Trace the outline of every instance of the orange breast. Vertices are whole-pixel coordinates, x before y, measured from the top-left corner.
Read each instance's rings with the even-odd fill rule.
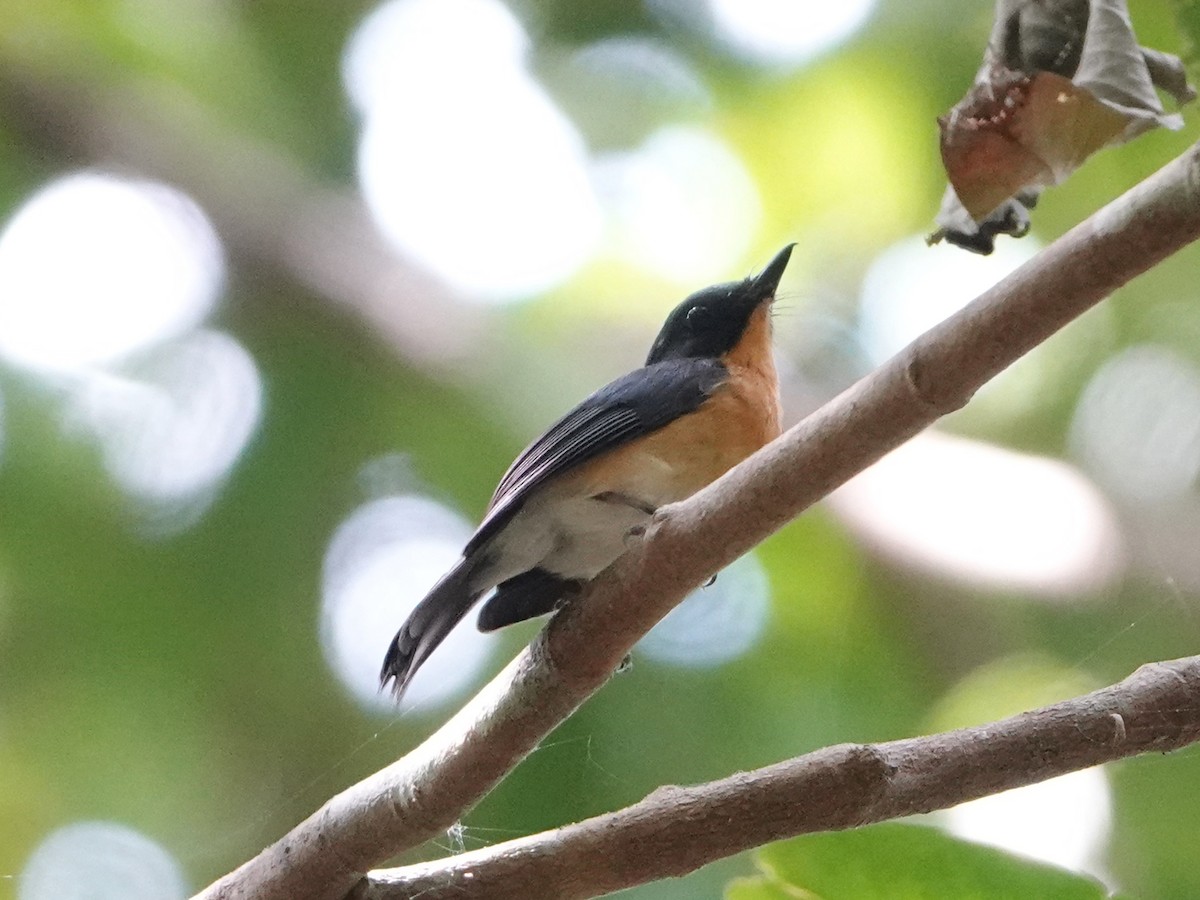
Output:
[[[602,456],[568,476],[572,488],[590,496],[612,490],[644,501],[655,507],[687,498],[780,434],[780,413],[777,378],[771,353],[769,311],[765,303],[753,316],[742,341],[725,358],[730,377],[697,411],[683,416],[658,431]]]

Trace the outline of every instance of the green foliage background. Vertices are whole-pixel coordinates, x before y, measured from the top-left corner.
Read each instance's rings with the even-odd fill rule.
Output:
[[[637,363],[665,300],[660,285],[630,272],[594,265],[561,289],[490,314],[491,345],[501,360],[544,359],[531,405],[497,402],[507,388],[529,385],[529,372],[510,371],[486,391],[480,377],[451,378],[398,355],[372,328],[225,234],[232,270],[215,326],[233,333],[255,356],[268,396],[261,430],[214,504],[196,525],[171,539],[148,540],[90,446],[63,433],[44,385],[18,370],[0,367],[5,439],[0,465],[0,875],[17,875],[37,843],[57,826],[83,819],[118,820],[147,834],[176,856],[196,889],[244,860],[342,788],[416,745],[449,711],[398,718],[362,711],[335,682],[318,646],[321,562],[332,530],[364,498],[356,476],[370,459],[401,452],[425,484],[475,518],[499,474],[536,427],[608,375]],[[662,782],[689,783],[776,761],[835,741],[886,740],[1019,708],[1031,696],[1019,674],[1037,659],[1036,703],[1122,677],[1141,662],[1197,652],[1196,592],[1154,571],[1136,571],[1118,588],[1080,604],[1047,605],[1021,595],[981,596],[882,563],[857,544],[826,510],[816,509],[772,538],[761,551],[774,591],[770,632],[749,656],[709,672],[639,663],[608,686],[463,822],[468,848],[556,825],[634,802]],[[764,222],[747,269],[787,239],[801,242],[790,278],[802,297],[837,297],[827,312],[846,316],[869,261],[892,242],[928,230],[943,186],[934,120],[960,97],[973,75],[989,26],[990,3],[947,0],[884,2],[852,41],[793,73],[757,69],[655,24],[637,2],[528,0],[515,7],[535,36],[534,65],[595,146],[627,146],[653,125],[604,114],[554,74],[563,53],[605,36],[644,33],[673,45],[695,65],[716,97],[710,123],[740,153],[764,200]],[[99,94],[159,110],[181,130],[212,128],[268,142],[318,184],[353,184],[355,127],[339,78],[340,52],[369,3],[160,4],[111,0],[9,0],[0,6],[0,218],[53,175],[96,163],[76,136],[71,103]],[[1104,340],[1084,323],[1062,337],[1035,404],[1012,414],[1000,402],[965,411],[949,427],[1022,450],[1062,456],[1069,417],[1085,380],[1113,353],[1134,342],[1159,343],[1200,364],[1200,254],[1191,249],[1125,289],[1110,303]],[[1165,900],[1200,896],[1200,751],[1113,766],[1116,815],[1108,867],[1125,892]],[[1160,132],[1093,158],[1068,184],[1048,192],[1035,216],[1036,235],[1048,241],[1180,152],[1200,133],[1191,120],[1184,134]],[[629,895],[644,899],[718,896],[729,878],[754,871],[743,857]],[[1135,25],[1144,44],[1170,51],[1183,44],[1170,1],[1134,0]],[[1008,666],[982,696],[963,699],[953,689],[979,666]],[[652,315],[611,299],[617,294],[658,299]],[[596,355],[568,372],[568,348],[592,344]],[[514,652],[532,631],[513,629],[507,645]],[[446,847],[427,846],[410,858],[439,855]],[[854,864],[872,867],[869,843]]]

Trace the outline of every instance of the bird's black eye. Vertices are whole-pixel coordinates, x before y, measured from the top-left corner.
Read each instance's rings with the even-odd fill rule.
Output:
[[[710,316],[709,311],[702,307],[696,306],[688,310],[686,317],[687,324],[694,330],[703,328],[709,320]]]

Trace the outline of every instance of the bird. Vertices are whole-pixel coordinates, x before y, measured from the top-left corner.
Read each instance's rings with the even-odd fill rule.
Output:
[[[551,426],[519,455],[498,483],[481,523],[465,545],[461,557],[416,606],[391,641],[380,674],[380,690],[389,688],[398,703],[417,670],[472,607],[487,595],[476,624],[485,632],[552,612],[621,556],[660,507],[689,497],[780,434],[781,411],[772,344],[771,305],[795,244],[788,244],[758,273],[743,280],[715,285],[689,295],[669,314],[652,345],[644,365],[595,391]]]

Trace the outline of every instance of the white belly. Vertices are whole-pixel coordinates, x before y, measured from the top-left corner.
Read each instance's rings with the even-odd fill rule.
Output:
[[[586,495],[564,495],[563,491],[551,489],[535,493],[488,547],[488,555],[497,562],[480,573],[478,587],[489,587],[532,568],[540,567],[554,574],[573,579],[592,579],[625,552],[630,531],[649,522],[650,514],[644,509],[614,500],[597,499]]]

